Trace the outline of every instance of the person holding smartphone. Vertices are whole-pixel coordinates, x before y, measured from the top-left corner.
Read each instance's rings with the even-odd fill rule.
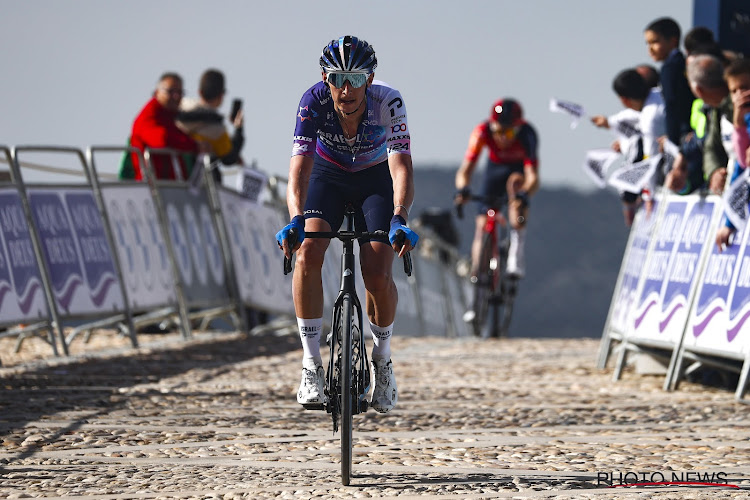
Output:
[[[182,100],[177,118],[177,125],[197,141],[207,142],[211,147],[211,160],[218,159],[225,165],[243,164],[241,153],[244,143],[242,100],[234,99],[229,118],[234,128],[234,133],[230,135],[224,123],[224,118],[218,111],[222,104],[226,93],[224,73],[215,69],[208,69],[201,76],[199,86],[199,100],[186,98]]]

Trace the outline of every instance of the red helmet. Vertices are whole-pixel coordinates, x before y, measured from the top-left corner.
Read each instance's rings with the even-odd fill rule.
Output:
[[[505,127],[511,127],[521,125],[523,122],[523,112],[521,106],[516,100],[509,98],[505,98],[497,101],[492,106],[490,114],[490,120],[496,122]]]

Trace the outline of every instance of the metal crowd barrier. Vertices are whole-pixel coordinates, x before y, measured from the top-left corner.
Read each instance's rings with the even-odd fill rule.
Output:
[[[673,390],[686,375],[700,367],[709,366],[740,374],[734,396],[742,403],[750,368],[750,269],[750,249],[747,230],[736,232],[733,244],[721,252],[714,243],[717,230],[723,223],[723,204],[720,197],[714,196],[664,194],[657,197],[657,207],[650,215],[640,209],[632,227],[601,339],[598,367],[604,369],[611,355],[617,355],[612,378],[619,379],[630,354],[645,353],[663,359],[666,366],[664,390]]]
[[[247,331],[247,309],[265,311],[271,320],[255,330],[295,326],[290,279],[281,273],[281,256],[273,236],[287,220],[283,177],[269,177],[267,185],[268,201],[253,200],[215,181],[212,170],[218,166],[202,155],[188,180],[176,169],[177,180],[167,181],[154,178],[152,155],[168,155],[176,166],[177,150],[151,149],[145,151],[119,146],[92,146],[85,152],[75,148],[51,146],[22,146],[14,148],[0,147],[9,168],[8,180],[0,182],[0,335],[17,337],[17,351],[26,337],[36,334],[49,343],[54,354],[69,353],[69,345],[81,334],[86,342],[97,329],[115,328],[137,346],[137,330],[150,323],[175,324],[186,339],[192,337],[192,321],[200,321],[202,329],[215,319],[225,317],[234,330]],[[396,320],[400,332],[409,335],[468,335],[460,316],[465,308],[465,281],[455,273],[459,255],[426,228],[420,228],[423,249],[438,248],[441,252],[415,251],[413,277],[407,278],[396,260],[393,275],[401,298]],[[331,244],[324,268],[325,305],[330,312],[339,280],[340,245]],[[111,173],[101,173],[103,164],[112,172],[123,154],[137,154],[145,177],[143,182],[116,180]],[[58,155],[73,165],[52,167],[25,159],[32,156]],[[44,182],[27,182],[21,170],[44,170]],[[72,181],[50,183],[47,174],[74,176]],[[361,277],[357,287],[364,294]]]

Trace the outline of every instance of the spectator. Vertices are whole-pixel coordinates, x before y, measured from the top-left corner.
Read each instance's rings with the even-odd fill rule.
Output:
[[[741,168],[747,168],[747,152],[750,145],[750,136],[748,132],[750,117],[750,59],[736,59],[729,64],[724,73],[734,110],[733,117],[734,130],[732,140],[735,156]]]
[[[688,56],[702,47],[712,46],[717,44],[713,32],[708,28],[703,26],[699,26],[693,28],[685,34],[683,43],[685,51]]]
[[[724,73],[728,88],[733,104],[734,111],[733,120],[734,129],[732,135],[732,141],[738,167],[733,170],[732,181],[736,179],[747,166],[750,152],[750,60],[744,59],[736,59],[729,64]],[[716,243],[720,250],[730,243],[730,239],[736,230],[727,217],[724,225],[717,230]]]
[[[716,194],[722,194],[727,178],[727,166],[729,158],[728,152],[722,141],[721,126],[722,116],[731,122],[734,118],[732,103],[727,84],[723,74],[724,67],[721,61],[715,57],[710,55],[691,56],[688,66],[688,77],[693,92],[704,101],[704,108],[706,117],[705,128],[702,145],[702,162],[704,178],[709,190]],[[667,187],[678,191],[684,188],[687,172],[686,162],[679,158],[668,178]]]
[[[629,138],[636,134],[640,133],[638,125],[640,113],[625,106],[622,110],[608,117],[603,115],[598,115],[591,117],[591,122],[596,126],[601,128],[612,129],[619,136]],[[652,93],[655,92],[661,93],[659,86],[659,74],[656,68],[647,64],[641,64],[634,69],[642,76]],[[612,148],[619,151],[619,140],[616,145],[614,143]]]
[[[177,112],[184,93],[181,75],[171,72],[162,74],[152,97],[139,113],[133,124],[130,140],[130,145],[139,149],[143,152],[147,148],[171,148],[182,151],[194,153],[198,152],[199,146],[197,142],[178,128],[175,123]],[[161,179],[176,179],[175,170],[171,155],[151,155],[151,162],[156,178]],[[131,178],[129,172],[120,176],[141,181],[144,177],[137,154],[131,154],[131,160],[133,169]],[[183,178],[187,179],[188,173],[184,158],[180,157],[178,161],[181,169]]]
[[[243,115],[241,109],[233,121],[234,133],[231,138],[223,121],[223,117],[218,111],[223,102],[226,91],[224,74],[220,71],[215,69],[208,69],[201,76],[199,86],[199,100],[183,99],[177,119],[177,126],[198,141],[204,141],[210,145],[212,161],[218,159],[225,165],[242,164],[240,152],[244,144],[243,123]]]
[[[637,66],[636,65],[635,70],[642,76],[649,88],[654,89],[660,87],[660,77],[659,72],[654,66],[647,64],[641,64]]]
[[[631,116],[635,118],[631,139],[627,148],[623,152],[623,147],[618,140],[613,145],[613,149],[622,152],[633,163],[654,155],[658,153],[660,148],[658,140],[665,132],[665,111],[661,91],[657,88],[651,88],[646,81],[636,69],[627,69],[620,72],[613,81],[613,89],[626,109],[630,110]],[[621,192],[620,196],[623,203],[623,213],[626,225],[631,226],[635,214],[639,193]],[[609,120],[602,116],[594,116],[591,121],[599,127],[603,123],[608,124]]]
[[[662,63],[660,74],[661,85],[666,114],[666,135],[673,144],[680,144],[681,137],[691,130],[689,125],[691,105],[694,98],[685,76],[685,57],[679,48],[680,44],[681,31],[677,22],[670,18],[665,17],[656,20],[649,24],[644,31],[644,35],[650,55],[654,61]]]

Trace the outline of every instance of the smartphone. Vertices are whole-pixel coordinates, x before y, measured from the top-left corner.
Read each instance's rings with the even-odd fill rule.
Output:
[[[242,100],[238,98],[235,98],[232,102],[231,113],[230,111],[229,120],[231,122],[233,122],[238,114],[242,107]]]

